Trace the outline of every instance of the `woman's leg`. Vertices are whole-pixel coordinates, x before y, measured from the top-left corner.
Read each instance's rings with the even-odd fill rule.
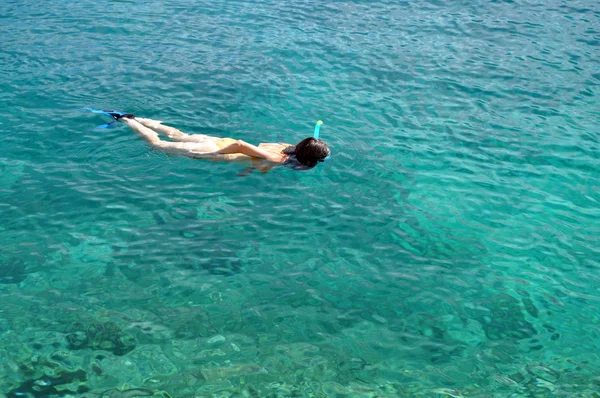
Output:
[[[161,142],[159,135],[153,130],[143,125],[135,119],[127,118],[123,117],[118,120],[127,125],[139,136],[153,146],[159,147]]]
[[[184,133],[177,129],[169,126],[162,125],[160,121],[144,118],[136,117],[135,119],[144,126],[149,128],[157,132],[161,133],[165,135],[169,138],[175,141],[184,142],[202,142],[208,139],[213,140],[216,138],[207,135],[199,134],[194,134],[192,135]]]
[[[139,118],[129,118],[123,117],[118,120],[127,125],[139,136],[147,142],[153,147],[173,154],[189,155],[198,152],[203,152],[207,153],[212,152],[216,152],[219,148],[211,141],[207,141],[204,143],[182,142],[175,142],[163,141],[155,131],[145,126],[137,120]]]
[[[156,131],[153,130],[141,124],[137,119],[127,118],[124,117],[119,119],[119,120],[127,125],[139,136],[151,145],[156,148],[161,149],[179,149],[182,145],[181,143],[177,143],[162,141]]]

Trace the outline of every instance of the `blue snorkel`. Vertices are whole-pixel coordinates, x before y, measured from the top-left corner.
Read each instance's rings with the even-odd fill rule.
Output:
[[[314,130],[314,132],[313,136],[315,139],[319,139],[319,135],[321,126],[323,123],[323,121],[319,120],[316,123]]]
[[[320,130],[321,126],[323,123],[323,121],[319,120],[316,123],[314,130],[313,136],[315,139],[319,139],[320,134]],[[319,162],[323,162],[328,161],[331,156],[331,152],[327,157],[321,160],[319,160]]]
[[[90,108],[83,108],[81,109],[87,110],[93,113],[102,114],[104,114],[114,119],[115,119],[115,115],[122,116],[126,115],[128,113],[124,112],[117,111],[103,110],[98,110]],[[95,127],[95,129],[104,129],[112,127],[116,122],[117,124],[117,120],[114,120],[113,122],[105,124]]]

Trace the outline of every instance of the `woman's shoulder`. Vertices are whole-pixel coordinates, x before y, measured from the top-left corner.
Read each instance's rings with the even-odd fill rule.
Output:
[[[283,143],[261,143],[260,142],[259,147],[264,149],[270,152],[279,153],[289,146],[291,146],[291,144]]]

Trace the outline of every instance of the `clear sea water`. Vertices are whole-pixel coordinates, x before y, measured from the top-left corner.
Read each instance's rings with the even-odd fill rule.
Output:
[[[0,9],[0,397],[466,397],[600,397],[600,103],[600,6],[593,0],[557,1],[316,1],[168,0],[160,2],[3,0]],[[152,150],[124,126],[103,130],[90,129],[109,120],[80,110],[84,106],[121,109],[164,121],[187,132],[239,138],[252,142],[295,142],[311,134],[316,119],[325,120],[322,135],[335,153],[329,162],[305,173],[283,168],[239,177],[243,167],[169,156]]]

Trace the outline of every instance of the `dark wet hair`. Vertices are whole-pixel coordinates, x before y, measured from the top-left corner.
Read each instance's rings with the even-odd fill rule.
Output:
[[[297,161],[303,165],[309,167],[317,166],[318,162],[322,161],[329,156],[331,152],[327,144],[322,140],[309,137],[299,142],[294,149],[294,154]]]

